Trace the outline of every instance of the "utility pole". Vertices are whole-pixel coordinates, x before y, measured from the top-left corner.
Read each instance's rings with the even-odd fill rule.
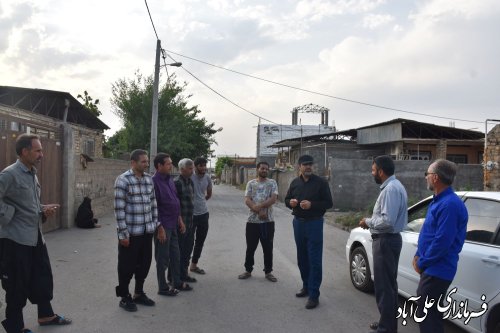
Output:
[[[161,45],[161,41],[157,40],[156,54],[154,79],[153,88],[152,114],[151,123],[151,129],[150,152],[150,173],[152,174],[155,170],[153,161],[157,154],[157,137],[158,115],[158,101],[159,79],[160,61]]]

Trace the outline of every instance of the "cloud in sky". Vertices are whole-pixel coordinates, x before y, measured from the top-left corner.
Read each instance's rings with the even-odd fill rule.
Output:
[[[148,4],[160,39],[164,48],[221,66],[290,85],[339,97],[427,114],[482,122],[487,118],[497,118],[499,106],[497,88],[500,84],[500,44],[496,33],[500,30],[500,3],[496,0],[436,0],[414,1],[356,0],[313,0],[291,1],[267,0],[188,0],[175,3],[149,0]],[[116,130],[118,126],[110,107],[111,84],[122,78],[131,78],[138,68],[145,76],[153,73],[156,39],[144,3],[134,3],[115,0],[75,2],[56,0],[21,1],[3,0],[0,5],[0,84],[67,91],[76,96],[86,90],[102,102],[103,120]],[[241,106],[277,123],[290,124],[292,108],[303,104],[314,103],[331,109],[330,117],[339,129],[354,128],[400,117],[445,125],[450,121],[375,108],[278,86],[218,69],[179,56],[171,55],[206,83]],[[208,90],[181,69],[173,69],[179,80],[188,82],[187,93],[192,94],[191,103],[199,106],[203,117],[225,129],[216,136],[219,145],[214,147],[217,154],[255,155],[257,118],[228,103]],[[302,124],[319,124],[319,115],[301,114]],[[481,124],[455,121],[458,127],[483,129]]]

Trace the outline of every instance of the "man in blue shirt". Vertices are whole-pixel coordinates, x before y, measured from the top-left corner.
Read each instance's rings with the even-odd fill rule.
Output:
[[[421,332],[432,332],[438,333],[443,332],[442,314],[437,309],[439,297],[443,299],[456,273],[459,256],[465,241],[468,217],[468,212],[462,200],[456,195],[451,187],[457,170],[455,163],[440,159],[430,165],[425,175],[428,189],[434,192],[434,197],[429,206],[424,224],[419,235],[418,246],[413,262],[414,270],[421,275],[417,293],[419,297],[417,313],[419,317],[426,318],[419,324]],[[426,299],[435,299],[434,305],[428,311],[426,317],[424,313]]]
[[[403,185],[394,177],[395,166],[391,156],[377,156],[372,165],[372,175],[376,183],[380,185],[381,191],[374,207],[372,217],[363,219],[359,222],[359,226],[365,229],[370,229],[373,241],[372,245],[374,278],[374,282],[376,301],[380,314],[380,320],[371,324],[370,328],[379,333],[397,332],[397,321],[396,317],[398,305],[398,291],[397,278],[399,258],[402,246],[402,238],[400,234],[408,220],[407,205],[407,194]]]

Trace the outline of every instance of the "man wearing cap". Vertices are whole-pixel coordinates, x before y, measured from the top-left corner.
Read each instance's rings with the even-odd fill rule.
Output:
[[[319,288],[321,284],[322,276],[323,229],[323,218],[325,211],[333,206],[332,198],[328,183],[323,179],[313,173],[313,157],[309,155],[301,155],[298,161],[299,169],[299,176],[292,181],[285,198],[285,202],[286,206],[292,209],[294,234],[295,241],[297,249],[297,259],[302,281],[302,287],[296,295],[298,297],[304,297],[308,296],[308,300],[306,304],[306,309],[312,309],[318,306],[320,293]]]

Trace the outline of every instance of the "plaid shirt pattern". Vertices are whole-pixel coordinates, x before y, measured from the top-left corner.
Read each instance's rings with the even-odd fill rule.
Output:
[[[115,197],[114,201],[115,215],[117,223],[117,233],[120,240],[129,238],[129,235],[135,236],[154,233],[159,223],[157,206],[152,178],[149,174],[144,173],[142,178],[137,178],[131,169],[116,178],[114,190]]]
[[[192,226],[194,206],[194,185],[191,178],[185,178],[180,175],[175,179],[175,184],[178,196],[180,201],[181,211],[181,216],[186,227],[190,227]]]

